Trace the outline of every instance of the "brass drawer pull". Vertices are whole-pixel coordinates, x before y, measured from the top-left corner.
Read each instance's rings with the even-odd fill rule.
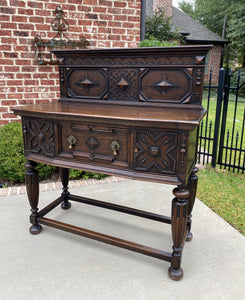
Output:
[[[77,141],[75,137],[71,135],[67,138],[67,141],[69,145],[69,149],[72,149],[73,145],[75,145],[75,144]]]
[[[111,142],[110,147],[113,151],[114,156],[115,156],[119,153],[116,152],[120,149],[120,146],[118,142],[114,140],[115,141]]]

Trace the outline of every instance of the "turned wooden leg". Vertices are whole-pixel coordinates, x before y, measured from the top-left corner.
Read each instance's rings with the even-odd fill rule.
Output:
[[[42,227],[37,221],[38,214],[38,210],[39,190],[38,173],[35,169],[37,163],[32,161],[27,161],[26,165],[25,166],[27,169],[25,176],[26,180],[26,185],[27,193],[29,201],[31,208],[30,223],[31,221],[32,225],[30,228],[30,232],[33,234],[37,234],[41,232],[42,228]]]
[[[198,178],[196,174],[197,173],[199,169],[196,167],[194,167],[190,176],[188,184],[188,188],[190,192],[190,195],[188,199],[188,205],[189,203],[188,209],[188,213],[187,230],[188,230],[187,233],[186,241],[191,241],[193,237],[192,233],[191,232],[191,227],[192,219],[191,221],[192,216],[192,212],[194,205],[196,196],[196,192],[197,188]]]
[[[61,205],[62,208],[65,209],[69,209],[71,207],[71,203],[68,201],[69,199],[70,192],[68,191],[69,173],[69,169],[65,168],[60,168],[59,171],[60,171],[60,175],[63,187],[62,189],[63,191],[61,195],[63,199],[63,203]]]
[[[173,251],[172,256],[171,265],[169,269],[169,277],[174,280],[180,280],[183,276],[183,271],[180,267],[181,265],[181,261],[182,251],[186,237],[187,231],[188,208],[188,204],[189,190],[183,187],[177,187],[172,191],[175,197],[172,202],[172,208],[171,223],[173,243]]]

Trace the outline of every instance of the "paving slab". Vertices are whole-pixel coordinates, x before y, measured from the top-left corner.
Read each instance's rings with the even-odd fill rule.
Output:
[[[167,272],[169,263],[143,255],[44,226],[41,234],[34,236],[29,233],[29,205],[25,194],[0,197],[1,206],[0,215],[1,226],[0,237],[0,300],[50,299],[69,300],[79,299],[90,300],[122,300],[204,299],[245,299],[245,237],[238,232],[201,202],[197,200],[194,208],[192,230],[194,237],[192,241],[185,244],[182,267],[185,275],[181,281],[175,282],[169,278]],[[65,211],[58,207],[47,215],[48,217],[96,231],[148,245],[170,252],[172,247],[171,230],[169,225],[156,222],[84,204],[72,202],[72,209]],[[173,186],[153,183],[129,180],[121,182],[70,188],[71,193],[163,214],[170,215]],[[60,190],[40,192],[39,208],[43,207],[59,196]]]

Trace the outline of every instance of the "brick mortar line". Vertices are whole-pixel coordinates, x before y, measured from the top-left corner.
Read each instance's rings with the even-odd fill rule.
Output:
[[[77,180],[70,180],[68,186],[71,188],[76,187],[80,187],[90,185],[98,185],[112,183],[122,182],[127,180],[126,178],[111,176],[112,177],[107,177],[104,179],[99,180],[95,179],[91,179],[85,180],[86,179]],[[1,188],[0,191],[0,197],[25,194],[27,193],[25,185],[21,185],[16,187],[16,186],[5,188]],[[58,189],[62,190],[62,185],[60,181],[56,182],[41,183],[40,182],[39,187],[40,192],[45,191],[49,191]]]

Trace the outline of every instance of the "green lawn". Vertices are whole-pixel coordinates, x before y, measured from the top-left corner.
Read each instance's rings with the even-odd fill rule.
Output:
[[[245,235],[245,175],[233,173],[226,170],[218,169],[214,169],[207,165],[204,169],[200,170],[198,174],[199,180],[198,184],[197,197],[230,224],[244,235]],[[227,120],[225,134],[225,146],[227,141],[227,132],[229,129],[230,136],[228,146],[230,146],[231,137],[233,125],[234,124],[235,128],[234,132],[235,136],[239,131],[238,147],[240,147],[240,139],[242,131],[243,119],[244,115],[245,99],[240,97],[237,107],[234,122],[235,102],[235,95],[230,93],[230,100],[228,105]],[[211,138],[214,134],[214,128],[217,99],[217,94],[212,91],[209,105],[209,109],[207,127],[208,133],[210,123],[212,120]],[[235,157],[234,151],[231,153],[228,150],[227,155],[223,154],[223,163],[225,160],[229,162],[231,154],[232,158],[231,163],[238,163],[239,157]],[[204,90],[203,97],[203,105],[206,109],[208,105],[208,92]],[[203,124],[203,131],[202,135],[204,135],[207,117],[205,117]],[[245,137],[243,137],[242,149],[245,149]],[[240,164],[241,166],[244,159],[244,153],[242,153]],[[212,148],[212,140],[210,143],[210,151]],[[201,147],[204,147],[204,141],[202,141]],[[233,148],[235,145],[236,139],[233,143]],[[208,145],[206,141],[206,150]]]
[[[245,102],[245,98],[243,98],[239,97],[239,102],[238,100],[237,107],[235,117],[235,121],[233,121],[234,119],[235,105],[235,96],[234,94],[230,94],[230,100],[228,106],[227,116],[226,129],[226,134],[227,132],[228,128],[231,133],[233,126],[234,123],[235,127],[235,133],[237,133],[237,130],[241,135],[242,128],[242,124],[244,113]],[[209,108],[208,117],[209,123],[211,120],[214,126],[215,121],[217,98],[217,97],[216,93],[212,92],[209,104]],[[208,104],[208,95],[207,91],[204,91],[203,95],[203,99],[202,103],[205,108],[207,108]],[[206,116],[204,120],[205,122],[206,118]]]
[[[198,172],[199,179],[198,184],[197,197],[230,224],[244,235],[245,235],[245,175],[232,173],[225,170],[214,169],[210,167],[206,167]]]

